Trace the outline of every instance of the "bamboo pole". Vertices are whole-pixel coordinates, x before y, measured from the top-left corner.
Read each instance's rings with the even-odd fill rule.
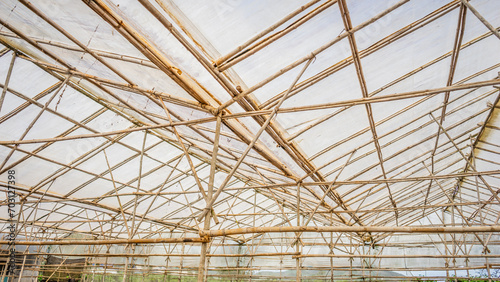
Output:
[[[226,59],[225,62],[221,61],[216,61],[215,65],[216,65],[219,71],[222,72],[226,70],[247,58],[261,50],[275,41],[296,29],[309,20],[319,14],[326,10],[337,2],[336,0],[330,0],[314,9],[310,12],[297,20],[282,30],[275,33],[263,39],[247,49],[242,51],[238,54],[236,54],[230,58]]]
[[[103,150],[103,152],[108,169],[113,185],[113,186],[118,204],[119,206],[120,212],[124,222],[123,222],[126,228],[129,238],[131,238],[133,237],[128,224],[127,221],[126,217],[124,213],[122,204],[119,196],[117,195],[118,193],[115,181],[113,175],[112,170],[110,166],[108,158],[105,150]],[[132,229],[133,227],[133,223],[131,227]]]
[[[458,85],[433,89],[391,94],[392,95],[384,95],[366,98],[347,100],[339,102],[289,108],[278,109],[276,113],[289,113],[314,110],[318,110],[330,108],[336,108],[348,106],[361,105],[373,103],[377,103],[407,99],[424,96],[429,96],[450,91],[457,91],[467,89],[496,85],[500,85],[500,79],[493,79],[484,81]],[[216,121],[216,117],[205,118],[153,125],[144,126],[122,130],[113,131],[102,133],[86,134],[62,137],[58,138],[50,138],[27,140],[22,140],[0,141],[0,145],[4,145],[27,144],[53,142],[89,138],[101,137],[123,133],[162,128],[183,125],[188,125],[202,123],[206,123]],[[271,114],[274,110],[258,110],[237,114],[223,115],[223,119],[241,117],[266,115]]]
[[[78,45],[81,49],[88,53],[98,61],[115,73],[129,84],[134,86],[134,83],[123,74],[100,57],[91,50],[85,45],[79,41],[55,22],[48,17],[41,11],[34,6],[34,5],[29,2],[25,0],[19,0],[20,2],[34,13],[45,21],[74,43]]]
[[[462,233],[477,233],[500,232],[500,225],[494,225],[490,226],[453,227],[421,227],[399,226],[289,226],[267,227],[253,227],[233,229],[217,230],[206,231],[200,230],[199,234],[202,237],[206,236],[213,237],[257,233],[272,233],[295,232],[369,232],[392,233]]]
[[[445,134],[449,140],[467,163],[472,170],[477,171],[475,167],[468,158],[467,158],[456,144],[453,139],[448,133],[446,129],[438,122],[434,116],[430,113],[431,118],[438,124],[441,129]],[[486,181],[481,175],[478,175],[478,178],[485,184],[488,189],[492,194],[492,195],[500,204],[500,199],[498,195],[499,192],[500,194],[500,188],[496,191],[493,190],[493,189]]]
[[[454,45],[451,56],[450,68],[446,87],[447,86],[451,86],[453,84],[453,80],[456,68],[459,55],[461,49],[462,41],[464,33],[467,10],[464,5],[460,5],[459,17],[458,18],[457,28],[455,36]],[[435,167],[434,157],[438,146],[441,128],[439,126],[437,132],[433,151],[431,153],[431,168],[430,173],[433,174]],[[444,96],[443,106],[441,112],[440,124],[443,124],[446,116],[446,112],[449,101],[450,92],[446,92]],[[427,192],[426,196],[424,200],[424,205],[426,204],[428,195],[432,184],[431,180],[428,185]],[[425,213],[425,210],[422,211]]]
[[[303,5],[298,9],[295,10],[291,13],[274,24],[264,30],[258,34],[257,34],[233,50],[228,52],[226,55],[222,56],[214,61],[214,65],[217,66],[226,61],[240,52],[245,48],[249,46],[260,38],[261,38],[279,27],[294,17],[298,15],[307,9],[320,1],[321,0],[314,0]]]
[[[178,105],[194,109],[205,112],[215,112],[216,109],[209,105],[198,102],[194,100],[183,98],[178,96],[155,90],[148,89],[132,84],[124,83],[100,77],[75,70],[65,68],[29,57],[22,55],[18,56],[32,62],[40,66],[44,66],[48,69],[61,74],[71,75],[75,77],[80,77],[102,86],[103,85],[109,86],[114,88],[124,90],[143,95],[149,98],[149,95],[160,98],[165,101]]]
[[[16,52],[13,52],[12,57],[7,73],[5,81],[0,98],[0,111],[2,108],[4,99],[7,91],[14,65],[15,61],[17,55]]]
[[[300,194],[301,186],[299,182],[297,185],[297,204],[296,208],[297,226],[295,227],[301,226],[300,215],[301,199]],[[301,262],[300,257],[296,257],[296,282],[300,282],[301,280],[302,275],[301,270]],[[301,254],[301,233],[296,233],[296,238],[295,242],[296,246],[296,252],[300,254]],[[292,227],[294,226],[289,226]]]
[[[342,258],[362,258],[385,259],[391,258],[402,259],[427,258],[439,259],[448,258],[448,259],[467,258],[496,258],[500,257],[500,255],[496,254],[487,255],[483,254],[473,255],[432,255],[428,254],[410,255],[376,255],[354,254],[305,254],[301,255],[296,255],[291,257],[294,258],[298,257],[305,258],[319,258],[323,257]]]
[[[23,261],[21,269],[19,273],[18,281],[16,282],[21,282],[21,281],[23,274],[26,262],[26,258],[27,258],[26,252],[30,253],[29,252],[28,247],[24,253]]]
[[[42,108],[31,122],[24,131],[22,135],[20,136],[19,140],[23,140],[39,119],[44,112],[45,112],[49,105],[52,101],[59,93],[67,83],[70,78],[70,76],[68,76],[64,81],[57,89],[44,105],[43,108]],[[12,155],[16,150],[18,146],[17,145],[12,149],[11,149],[9,153],[5,158],[0,166],[0,170],[2,170]]]
[[[51,255],[55,256],[74,257],[107,257],[109,258],[116,257],[118,258],[123,257],[146,258],[151,257],[200,257],[202,254],[182,253],[145,253],[141,254],[133,253],[117,253],[113,254],[109,253],[34,253],[29,255],[38,256],[44,256]],[[207,257],[234,257],[238,258],[245,257],[263,257],[286,256],[296,256],[300,254],[296,252],[267,252],[269,253],[239,254],[206,254]],[[6,255],[0,254],[0,257],[8,256]]]
[[[210,167],[210,171],[208,188],[207,195],[207,201],[211,201],[213,194],[213,189],[214,185],[216,164],[218,153],[219,144],[221,128],[222,119],[222,115],[220,113],[217,117],[216,127],[215,131],[214,145]],[[207,261],[206,258],[208,251],[208,242],[202,243],[200,254],[200,260],[198,272],[198,282],[202,282],[206,280],[206,265]],[[204,230],[210,230],[210,223],[211,213],[206,213],[204,221]]]
[[[207,238],[199,238],[195,237],[191,238],[186,237],[184,238],[156,238],[134,239],[123,239],[101,240],[64,240],[42,241],[16,241],[16,245],[33,245],[37,246],[46,245],[108,245],[131,244],[166,244],[189,243],[200,243],[207,242]],[[8,244],[8,241],[0,241],[0,244]]]
[[[483,16],[466,0],[461,0],[462,4],[466,6],[489,30],[493,32],[493,34],[500,39],[500,34]]]
[[[229,106],[233,103],[252,93],[266,84],[287,72],[296,67],[309,60],[313,58],[317,55],[343,39],[348,36],[349,33],[345,32],[326,44],[315,50],[309,55],[305,57],[298,60],[265,79],[259,83],[242,92],[227,102],[221,105],[218,109],[218,111],[221,111]],[[378,14],[374,17],[367,21],[353,28],[351,32],[355,32],[367,26],[388,14],[404,4],[410,0],[402,0],[397,3],[386,10]]]

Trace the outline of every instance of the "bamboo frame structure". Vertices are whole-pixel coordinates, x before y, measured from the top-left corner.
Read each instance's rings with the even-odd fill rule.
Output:
[[[59,280],[66,276],[88,281],[180,280],[214,281],[318,280],[323,281],[417,281],[430,280],[463,281],[478,276],[485,281],[500,281],[500,64],[498,50],[500,35],[499,1],[372,1],[318,0],[257,3],[253,1],[99,0],[50,3],[42,1],[7,0],[0,3],[0,212],[0,275],[10,281]],[[16,272],[7,268],[16,263]]]

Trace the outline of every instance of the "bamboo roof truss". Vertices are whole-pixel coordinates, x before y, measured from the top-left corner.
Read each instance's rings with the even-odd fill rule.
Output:
[[[340,0],[248,1],[102,0],[80,1],[44,1],[8,0],[0,2],[0,202],[0,229],[6,237],[10,221],[7,210],[9,185],[16,190],[18,244],[39,245],[40,256],[46,246],[76,235],[95,239],[83,249],[59,248],[60,255],[95,257],[114,246],[118,259],[113,266],[127,274],[132,264],[152,274],[168,271],[173,275],[198,275],[200,282],[212,275],[222,278],[223,266],[234,277],[266,278],[266,271],[295,271],[296,278],[315,277],[324,271],[334,279],[334,264],[340,276],[366,277],[365,269],[393,271],[411,276],[398,261],[397,244],[413,252],[412,243],[424,246],[421,253],[405,256],[406,267],[415,271],[451,271],[487,269],[500,265],[498,251],[500,208],[500,56],[500,2],[487,0],[421,1],[354,1]],[[167,263],[149,265],[142,257],[165,256]],[[15,184],[7,184],[12,170],[15,174]],[[439,265],[422,267],[430,261],[440,261]],[[84,270],[95,271],[86,260]],[[373,278],[384,273],[368,273]]]

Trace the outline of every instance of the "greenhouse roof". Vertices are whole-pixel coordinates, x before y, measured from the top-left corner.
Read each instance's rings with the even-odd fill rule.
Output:
[[[0,185],[5,192],[12,174],[22,210],[20,225],[27,240],[59,239],[76,232],[104,239],[127,239],[175,237],[198,237],[201,230],[235,231],[226,237],[239,243],[255,239],[257,227],[282,228],[298,226],[318,226],[363,228],[369,232],[352,232],[354,240],[376,242],[388,236],[390,228],[444,226],[445,222],[430,222],[428,216],[455,208],[455,215],[463,228],[498,226],[500,179],[500,76],[500,1],[477,0],[363,1],[342,0],[244,1],[113,0],[55,1],[4,0],[0,2],[0,168]],[[7,205],[1,205],[0,219],[8,220]],[[253,228],[239,234],[237,228]]]

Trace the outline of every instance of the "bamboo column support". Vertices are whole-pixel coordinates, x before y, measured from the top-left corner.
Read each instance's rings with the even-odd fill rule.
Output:
[[[19,273],[18,282],[22,282],[21,281],[23,274],[26,262],[26,256],[27,258],[26,252],[25,252],[23,258],[23,262]],[[27,249],[26,251],[28,251],[28,247]]]
[[[133,237],[128,224],[126,217],[124,213],[122,204],[120,198],[120,196],[118,196],[118,192],[115,180],[113,175],[112,170],[110,166],[108,158],[105,150],[103,150],[103,152],[108,169],[112,182],[114,189],[114,190],[119,207],[120,212],[124,222],[123,222],[126,228],[129,238],[131,238]],[[133,224],[132,227],[133,229]]]
[[[215,130],[216,134],[214,140],[214,145],[210,167],[209,183],[208,187],[207,196],[207,201],[211,201],[213,192],[214,180],[215,180],[216,164],[218,153],[219,144],[221,128],[222,119],[222,115],[220,113],[217,117],[216,128]],[[202,282],[206,280],[205,276],[207,259],[206,258],[208,250],[208,242],[204,242],[201,247],[200,256],[200,260],[198,272],[198,282]],[[204,230],[210,230],[210,223],[211,213],[206,213],[204,221]]]
[[[136,194],[134,198],[133,210],[131,218],[131,232],[129,236],[130,239],[132,239],[137,231],[138,231],[140,224],[139,224],[136,229],[135,224],[136,214],[137,210],[138,202],[139,195],[137,194],[140,190],[141,183],[143,171],[143,163],[146,144],[146,143],[148,132],[149,131],[145,130],[140,153],[139,162],[139,174],[137,178],[137,181]]]
[[[210,200],[207,197],[207,195],[200,181],[193,163],[191,159],[190,155],[186,148],[182,139],[175,126],[172,126],[172,129],[186,158],[187,159],[193,175],[200,192],[202,195],[206,203],[208,204]],[[171,117],[170,112],[164,103],[161,99],[159,100],[165,112],[166,113],[170,123],[174,123]],[[218,224],[218,220],[216,215],[212,208],[210,211],[213,217],[215,223]]]
[[[301,226],[300,215],[301,199],[300,194],[301,186],[299,182],[297,185],[297,204],[296,211],[297,223],[297,227]],[[301,281],[301,262],[300,257],[296,257],[296,281],[299,282]],[[296,241],[295,239],[296,247],[296,252],[300,254],[301,254],[301,244],[300,239],[301,233],[296,233]]]

